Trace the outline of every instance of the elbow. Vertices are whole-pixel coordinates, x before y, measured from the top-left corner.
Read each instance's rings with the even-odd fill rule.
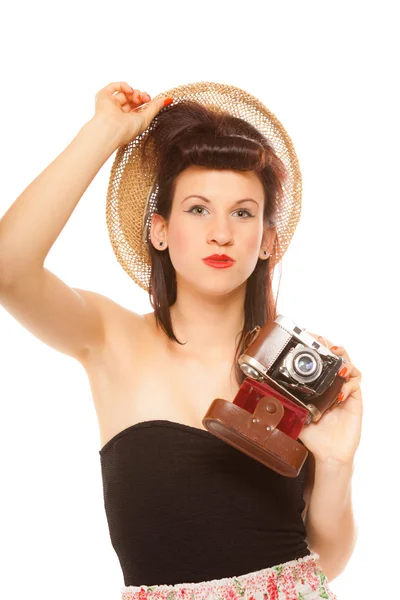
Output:
[[[342,537],[336,540],[324,540],[320,538],[313,543],[308,545],[310,551],[315,552],[319,557],[316,561],[317,565],[325,575],[329,581],[332,581],[343,573],[354,552],[357,543],[358,533],[358,529],[355,523],[352,535]]]

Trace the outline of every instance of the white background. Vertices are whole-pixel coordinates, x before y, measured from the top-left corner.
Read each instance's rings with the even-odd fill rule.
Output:
[[[303,205],[301,221],[284,260],[278,310],[301,325],[345,347],[363,375],[363,436],[356,456],[353,483],[354,510],[359,529],[358,544],[344,572],[329,584],[340,600],[394,597],[398,570],[398,462],[399,458],[398,325],[399,107],[398,81],[399,43],[396,2],[226,2],[177,3],[89,2],[48,3],[41,1],[9,3],[2,15],[1,58],[1,215],[41,171],[63,151],[94,112],[94,97],[98,90],[113,81],[123,81],[154,96],[177,85],[198,81],[215,81],[240,87],[259,98],[280,119],[295,144],[303,176]],[[119,563],[110,541],[103,503],[99,454],[100,438],[88,381],[79,363],[41,343],[0,306],[0,445],[1,467],[0,522],[1,533],[0,594],[1,598],[118,600],[123,582]],[[49,254],[44,265],[71,286],[96,291],[141,314],[152,310],[145,292],[136,287],[114,258],[105,223],[106,190],[114,154],[96,175]]]

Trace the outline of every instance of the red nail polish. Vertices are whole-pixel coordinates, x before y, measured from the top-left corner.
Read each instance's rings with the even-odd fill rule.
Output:
[[[341,392],[338,397],[338,402],[342,402],[344,398],[344,394],[345,393]]]
[[[338,348],[338,346],[333,346],[332,345],[331,350],[337,350]]]
[[[173,99],[171,98],[166,98],[164,101],[164,106],[166,106],[172,103],[173,101]]]
[[[345,373],[346,375],[347,370],[347,369],[348,368],[344,367],[340,370],[339,375],[339,376],[344,377]]]

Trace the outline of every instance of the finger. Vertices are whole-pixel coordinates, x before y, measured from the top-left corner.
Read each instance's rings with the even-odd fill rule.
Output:
[[[125,94],[126,93],[119,92],[114,95],[113,98],[117,100],[121,106],[121,107],[127,105],[128,103],[130,107],[129,95],[131,95],[129,93]]]
[[[317,339],[323,343],[327,348],[329,348],[334,345],[333,344],[328,338],[322,336],[318,336],[318,338]]]
[[[312,337],[318,341],[319,341],[325,345],[327,344],[324,342],[324,338],[320,338],[322,337],[317,334],[309,331],[306,331],[306,333],[307,333],[312,336]]]
[[[125,95],[124,93],[116,93],[112,98],[117,102],[121,110],[125,113],[129,113],[135,105],[126,97],[130,94]]]
[[[134,110],[139,106],[144,104],[150,100],[150,96],[145,92],[140,92],[140,90],[133,90],[125,94],[121,92],[117,93],[113,96],[119,103],[123,111],[127,113]]]
[[[120,92],[127,93],[132,91],[132,89],[127,82],[114,82],[109,84],[100,90],[96,95],[97,96],[108,94],[106,95],[112,95],[116,92]]]
[[[143,101],[140,90],[135,90],[137,89],[133,90],[131,95],[130,96],[134,104],[139,105],[143,103]]]
[[[129,113],[132,112],[132,104],[130,102],[126,102],[125,104],[121,106],[121,110],[125,113]]]
[[[329,348],[332,353],[333,353],[344,358],[347,362],[351,362],[351,359],[348,353],[343,346],[332,346]]]
[[[356,366],[352,365],[352,368],[349,379],[355,379],[357,378],[361,383],[362,377],[362,373]],[[346,366],[347,368],[347,364],[351,364],[347,362]]]
[[[355,367],[351,361],[350,357],[345,348],[341,346],[335,347],[330,340],[321,336],[317,336],[310,334],[319,341],[329,348],[331,352],[338,355],[343,357],[346,361],[345,367],[347,371],[344,376],[345,378],[356,377],[361,381],[362,377],[361,371]]]
[[[334,345],[328,339],[315,333],[314,333],[307,331],[308,334],[315,338],[318,342],[322,343],[325,347],[329,347],[330,345]]]
[[[149,102],[151,98],[150,99],[150,95],[145,92],[141,92],[138,90],[133,90],[132,94],[129,97],[131,107],[131,111],[136,111],[137,108],[142,106]]]
[[[148,102],[151,99],[149,94],[146,92],[140,92],[141,101],[144,103]]]
[[[343,385],[341,391],[343,394],[343,399],[339,401],[339,405],[340,404],[346,400],[350,395],[354,393],[358,390],[360,389],[360,384],[358,379],[356,378],[352,379]]]
[[[350,362],[347,362],[338,373],[339,376],[346,379],[348,381],[350,377],[350,376],[354,376],[356,370],[357,370],[354,365]]]
[[[339,376],[342,371],[345,367],[347,369],[346,374],[345,372],[344,376],[346,379],[357,378],[361,381],[362,377],[362,373],[349,359],[339,372]],[[348,356],[346,352],[342,349],[343,352]],[[332,352],[336,353],[336,350]]]
[[[117,99],[121,104],[121,106],[128,102],[134,103],[138,105],[148,101],[150,98],[150,96],[144,92],[142,92],[139,90],[135,90],[131,89],[131,91],[125,93],[121,92],[117,92],[113,97]]]
[[[156,98],[152,100],[147,104],[138,108],[135,112],[142,115],[143,120],[143,130],[147,128],[160,110],[164,108],[164,102],[168,97],[159,97],[161,98]]]

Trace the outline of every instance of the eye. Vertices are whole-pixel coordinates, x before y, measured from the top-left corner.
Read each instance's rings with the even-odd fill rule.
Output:
[[[192,207],[187,211],[184,212],[192,213],[193,210],[196,209],[202,209],[206,210],[205,207],[199,206],[200,205],[196,205]],[[201,213],[199,212],[194,213],[192,214],[196,214],[197,216],[201,216]]]
[[[200,212],[193,213],[191,212],[195,209],[208,210],[203,206],[197,205],[193,205],[189,210],[183,212],[185,212],[194,214],[197,216],[202,216]],[[238,209],[238,210],[234,212],[242,213],[246,213],[247,215],[248,216],[241,220],[245,220],[254,217],[250,211],[246,209]]]

